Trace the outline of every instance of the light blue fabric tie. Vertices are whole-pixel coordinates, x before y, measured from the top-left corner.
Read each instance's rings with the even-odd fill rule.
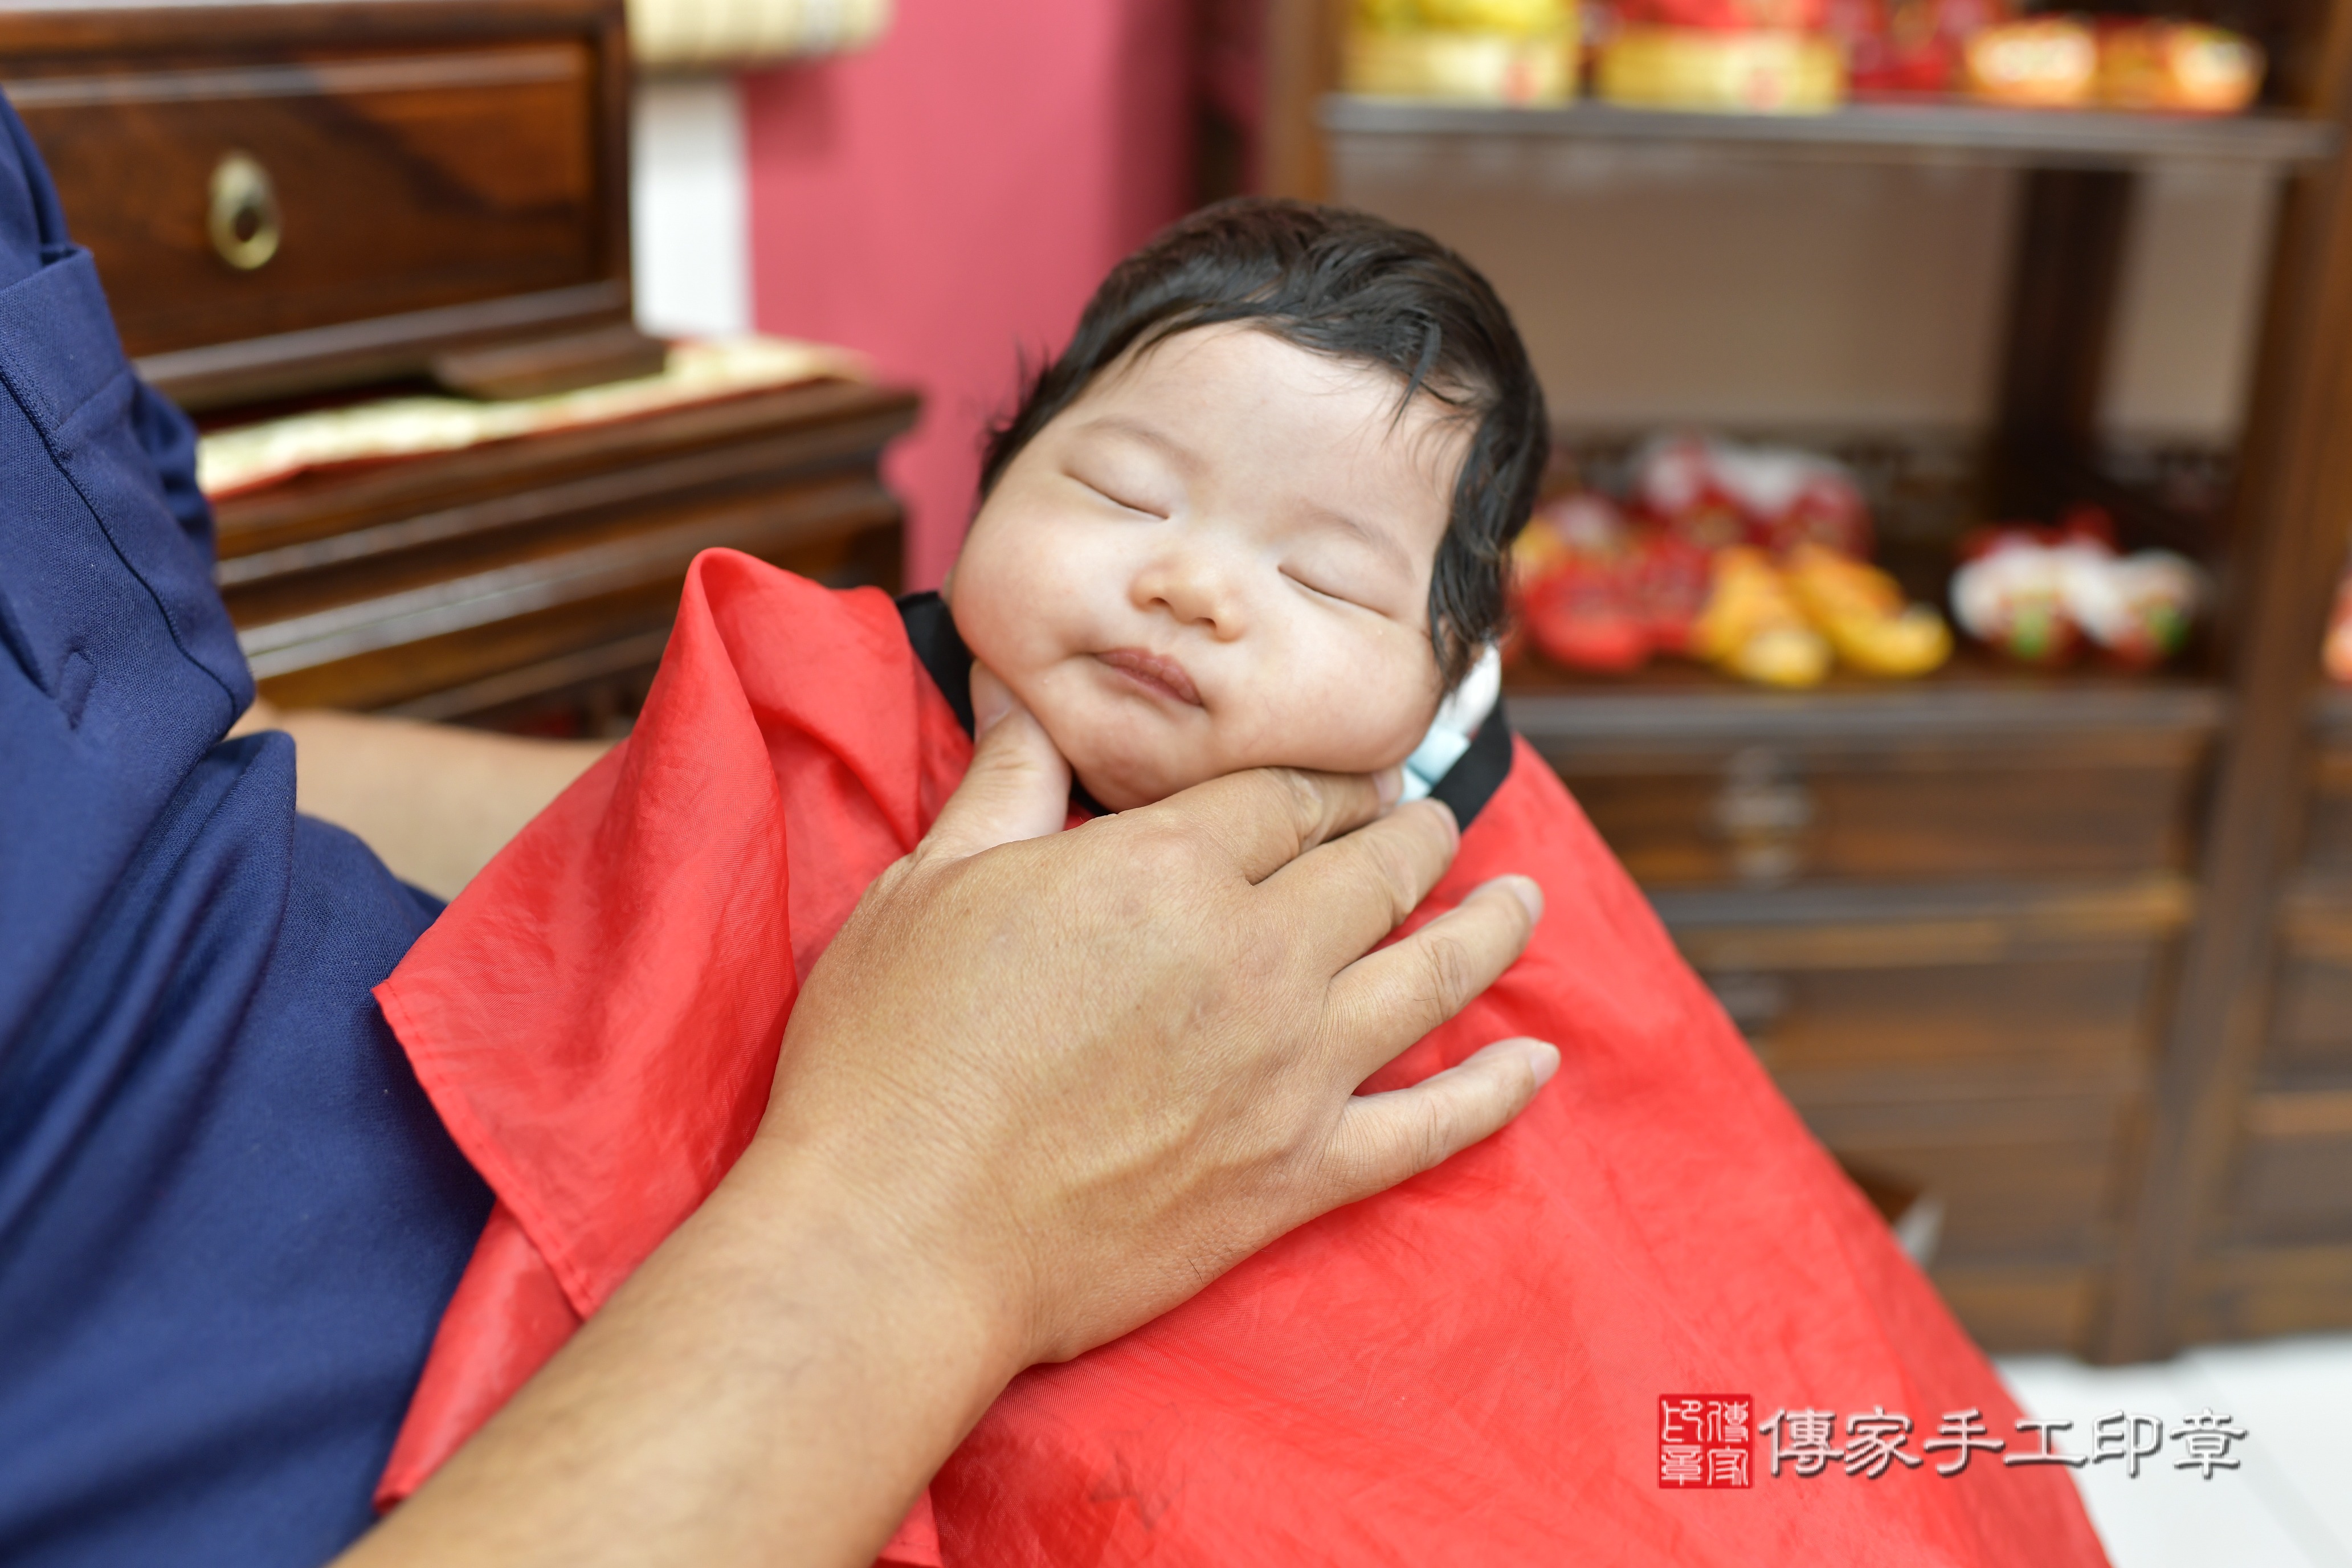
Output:
[[[1424,798],[1469,748],[1478,729],[1494,709],[1500,692],[1501,665],[1498,648],[1489,644],[1472,670],[1443,704],[1423,742],[1403,763],[1402,795],[1407,801]]]

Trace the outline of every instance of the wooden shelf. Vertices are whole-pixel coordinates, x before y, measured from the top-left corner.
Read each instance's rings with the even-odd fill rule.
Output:
[[[1652,110],[1587,102],[1559,108],[1523,109],[1330,94],[1320,100],[1318,118],[1324,131],[1337,137],[1503,138],[1510,140],[1694,145],[1748,150],[1769,155],[1878,162],[1971,163],[2017,166],[2115,169],[2173,162],[2223,163],[2284,172],[2331,158],[2338,148],[2338,129],[2330,123],[2287,113],[2258,112],[2231,117],[2201,117],[2107,110],[2033,110],[1936,100],[1853,104],[1823,115],[1772,115]]]
[[[1800,692],[1762,688],[1683,661],[1663,661],[1624,678],[1578,674],[1529,657],[1506,675],[1505,696],[1513,727],[1548,752],[1643,742],[1706,747],[1763,733],[1785,742],[1823,742],[1844,738],[1958,738],[1985,734],[2059,736],[2124,731],[2208,738],[2221,727],[2227,699],[2218,683],[2179,673],[2134,673],[2089,666],[2051,672],[2021,669],[1966,647],[1944,668],[1922,679],[1889,680],[1839,672],[1819,687]]]
[[[2221,120],[2101,110],[2017,110],[1931,97],[1793,117],[1644,110],[1596,103],[1529,110],[1339,94],[1345,10],[1322,0],[1268,0],[1257,165],[1265,190],[1318,200],[1362,181],[1540,201],[1599,148],[1634,176],[1718,163],[1855,172],[1895,168],[2016,171],[2015,220],[1983,465],[1948,505],[1937,500],[1881,535],[1906,590],[1930,598],[1955,526],[2100,500],[2132,545],[2163,542],[2203,561],[2231,597],[2179,668],[2154,674],[2008,668],[1977,649],[1916,683],[1836,677],[1810,692],[1773,692],[1675,663],[1614,679],[1530,666],[1506,679],[1512,724],[1558,772],[1826,1143],[1943,1194],[1952,1215],[1937,1285],[1984,1343],[2135,1361],[2201,1338],[2336,1328],[2352,1321],[2352,690],[2322,686],[2315,660],[2344,561],[2352,382],[2339,374],[2352,317],[2352,183],[2334,176],[2352,123],[2352,0],[2283,11],[2264,40],[2292,105]],[[2281,188],[2267,291],[2235,459],[2208,476],[2110,466],[2102,454],[2103,401],[2141,175],[2170,167],[2227,170]]]

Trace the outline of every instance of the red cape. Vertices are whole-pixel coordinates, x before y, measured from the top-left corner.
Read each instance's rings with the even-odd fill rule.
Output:
[[[1758,1436],[1747,1489],[1661,1487],[1661,1396],[1695,1392],[1752,1395],[1756,1420],[1781,1408],[1908,1415],[1915,1457],[1947,1414],[1975,1408],[1992,1435],[2021,1447],[2009,1394],[1884,1226],[1794,1116],[1554,775],[1522,742],[1507,779],[1465,832],[1458,859],[1412,921],[1415,925],[1505,871],[1535,876],[1548,911],[1526,956],[1485,995],[1366,1086],[1409,1084],[1499,1037],[1533,1034],[1562,1047],[1560,1073],[1518,1122],[1435,1171],[1292,1233],[1165,1317],[1075,1362],[1024,1373],[950,1459],[888,1551],[889,1561],[945,1564],[1234,1563],[1772,1563],[1832,1561],[2061,1568],[2105,1562],[2065,1472],[1980,1454],[1957,1477],[1895,1465],[1880,1476],[1769,1474],[1769,1436]],[[585,774],[473,882],[376,993],[436,1108],[500,1200],[448,1311],[380,1491],[385,1505],[410,1492],[534,1371],[719,1181],[755,1129],[797,985],[870,879],[914,846],[970,761],[970,742],[878,592],[835,593],[727,551],[697,561],[661,670],[632,739]]]

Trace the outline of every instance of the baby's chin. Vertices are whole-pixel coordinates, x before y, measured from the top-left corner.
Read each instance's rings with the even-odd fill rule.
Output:
[[[1181,768],[1132,757],[1108,758],[1089,755],[1070,758],[1074,778],[1097,804],[1115,813],[1153,804],[1219,774],[1204,767]]]
[[[1050,719],[1040,713],[1048,733],[1071,764],[1073,775],[1095,801],[1110,811],[1119,812],[1147,805],[1216,777],[1261,766],[1293,767],[1334,773],[1370,773],[1402,761],[1409,749],[1385,760],[1353,755],[1318,760],[1305,755],[1216,755],[1191,742],[1158,746],[1104,747],[1098,736],[1073,735],[1067,743]]]
[[[1412,736],[1357,733],[1292,752],[1217,734],[1197,711],[1184,723],[1132,700],[1106,700],[1091,679],[1047,679],[1012,681],[1011,685],[1071,765],[1074,777],[1095,801],[1114,813],[1147,805],[1216,777],[1261,766],[1281,766],[1337,773],[1372,773],[1402,762],[1410,753],[1427,721]],[[1261,729],[1260,742],[1276,732],[1301,739],[1302,724]]]

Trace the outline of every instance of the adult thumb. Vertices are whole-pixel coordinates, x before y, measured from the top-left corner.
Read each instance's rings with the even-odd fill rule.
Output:
[[[975,662],[971,674],[972,697],[978,737],[971,767],[918,849],[917,859],[960,858],[1009,842],[1045,836],[1060,830],[1066,821],[1071,781],[1069,767],[1038,721],[992,671]]]

